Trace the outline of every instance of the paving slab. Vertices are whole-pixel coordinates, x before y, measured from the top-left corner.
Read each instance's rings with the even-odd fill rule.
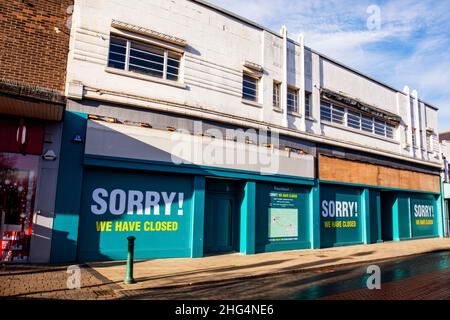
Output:
[[[138,283],[131,285],[123,284],[127,262],[123,261],[88,263],[91,268],[113,283],[120,287],[119,291],[165,288],[218,282],[277,274],[288,272],[305,272],[313,270],[327,272],[338,266],[374,261],[378,261],[433,252],[450,250],[450,239],[430,239],[383,243],[377,244],[314,250],[303,250],[268,253],[253,255],[227,254],[194,259],[190,258],[176,259],[160,259],[136,261],[134,267],[134,276]]]
[[[68,280],[72,273],[68,273],[68,265],[56,265],[5,264],[0,266],[0,299],[28,299],[73,300],[104,300],[115,299],[121,296],[116,289],[122,289],[98,274],[87,266],[79,266],[80,276],[80,288],[70,289],[68,285]]]

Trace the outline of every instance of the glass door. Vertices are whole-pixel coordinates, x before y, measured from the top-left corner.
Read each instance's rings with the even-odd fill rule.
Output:
[[[0,156],[0,228],[1,252],[0,261],[5,262],[24,262],[28,261],[30,243],[36,190],[36,176],[39,160],[39,156],[26,156],[15,154],[2,153]]]

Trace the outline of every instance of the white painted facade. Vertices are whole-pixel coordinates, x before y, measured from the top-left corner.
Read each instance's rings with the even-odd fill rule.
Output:
[[[67,76],[67,96],[73,100],[95,100],[197,117],[252,128],[270,128],[282,134],[312,141],[335,145],[430,165],[439,166],[442,160],[437,137],[438,127],[438,112],[436,108],[421,101],[417,93],[405,87],[404,91],[398,91],[346,67],[304,46],[302,37],[292,41],[285,27],[276,33],[201,1],[183,0],[120,1],[116,0],[75,0]],[[179,82],[172,82],[112,69],[107,67],[110,36],[114,34],[145,42],[156,42],[149,34],[135,33],[112,26],[113,20],[186,41],[184,48],[167,42],[163,44],[182,52]],[[347,126],[321,121],[320,111],[321,87],[356,99],[364,103],[400,117],[402,122],[395,130],[393,139],[353,130]],[[263,67],[259,80],[258,103],[249,103],[242,100],[242,80],[244,72],[251,72],[245,62]],[[299,113],[287,113],[287,87],[295,88],[299,93]],[[281,82],[281,97],[280,110],[273,107],[273,82]],[[311,117],[305,118],[305,92],[311,93]],[[429,143],[427,134],[433,136]],[[413,147],[413,131],[416,143]]]

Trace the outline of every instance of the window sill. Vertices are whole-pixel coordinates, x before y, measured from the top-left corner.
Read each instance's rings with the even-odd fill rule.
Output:
[[[288,111],[288,115],[292,116],[296,118],[303,118],[303,117],[300,113],[291,111]]]
[[[242,98],[241,101],[243,103],[254,107],[261,108],[262,110],[263,106],[263,105],[257,102],[249,100]]]
[[[175,87],[182,89],[186,89],[187,88],[186,84],[174,81],[166,80],[158,78],[129,71],[122,70],[109,67],[106,67],[105,70],[106,72],[118,75],[126,76],[128,77],[146,81],[162,84]]]
[[[273,106],[273,111],[277,112],[278,113],[283,113],[283,109],[282,108],[274,107]]]
[[[318,122],[317,119],[316,119],[312,117],[305,117],[306,120],[313,122]]]
[[[344,125],[338,124],[324,120],[321,120],[320,123],[326,125],[340,129],[351,132],[352,133],[358,134],[377,139],[396,144],[400,145],[400,142],[396,141],[396,140],[377,135],[351,128]]]

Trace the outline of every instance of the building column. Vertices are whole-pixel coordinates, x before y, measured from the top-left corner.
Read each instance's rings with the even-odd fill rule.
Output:
[[[421,128],[420,121],[419,116],[420,118],[419,108],[418,95],[416,90],[413,90],[411,95],[414,99],[413,104],[414,122],[415,134],[416,142],[418,153],[418,158],[422,159],[423,158],[422,149],[422,145]]]
[[[288,77],[288,34],[286,26],[282,26],[280,33],[283,38],[283,45],[282,78],[281,89],[280,102],[280,106],[283,111],[283,121],[282,125],[285,127],[288,127],[288,123],[287,100]]]
[[[76,262],[77,256],[78,232],[83,180],[83,167],[84,147],[86,138],[87,118],[87,114],[75,112],[65,111],[62,137],[58,178],[55,206],[55,212],[52,236],[51,259],[52,263]],[[81,142],[72,141],[77,134],[81,137]]]
[[[255,254],[255,248],[256,236],[255,232],[256,200],[256,182],[252,181],[248,181],[245,185],[244,190],[244,195],[241,206],[240,233],[240,252],[248,255]]]
[[[298,38],[298,41],[300,45],[300,67],[301,77],[299,95],[301,96],[299,97],[300,103],[300,114],[302,115],[300,127],[300,131],[306,131],[306,114],[305,109],[306,111],[305,100],[305,56],[304,35],[300,34]]]
[[[406,134],[407,139],[406,143],[409,144],[409,152],[411,157],[415,156],[414,155],[414,148],[412,144],[412,129],[414,125],[413,122],[411,110],[411,101],[410,90],[408,86],[404,86],[404,92],[407,98],[407,104],[406,108],[407,114],[407,126],[405,129],[407,133]]]
[[[193,184],[192,207],[191,218],[192,216],[191,227],[191,257],[196,258],[203,257],[204,239],[204,222],[205,200],[205,189],[206,181],[205,177],[201,176],[195,176]]]

